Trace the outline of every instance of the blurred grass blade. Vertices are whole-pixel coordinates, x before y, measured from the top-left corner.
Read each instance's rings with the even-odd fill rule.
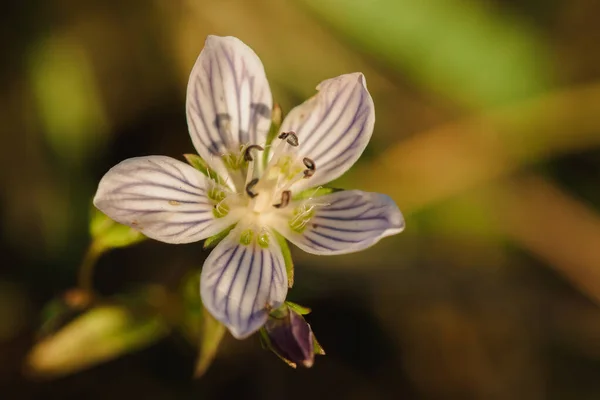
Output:
[[[325,21],[353,40],[359,47],[381,59],[396,69],[410,75],[413,80],[452,99],[472,107],[483,107],[505,103],[537,94],[545,90],[552,74],[549,53],[533,29],[522,21],[481,2],[457,0],[300,0]]]

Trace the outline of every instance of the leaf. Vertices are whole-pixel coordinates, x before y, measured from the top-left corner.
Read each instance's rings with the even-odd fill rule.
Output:
[[[92,211],[89,230],[97,251],[100,252],[107,249],[124,247],[136,244],[146,239],[143,234],[125,225],[119,224],[94,207]]]
[[[26,363],[32,373],[46,377],[56,377],[70,374],[117,357],[123,354],[138,350],[153,343],[168,333],[168,328],[162,319],[157,313],[146,310],[136,312],[122,304],[112,304],[93,307],[66,325],[61,329],[38,342],[29,353]]]
[[[76,288],[69,290],[58,298],[53,299],[44,306],[42,310],[42,322],[37,334],[41,337],[46,337],[56,332],[79,316],[88,309],[91,303],[91,299],[87,291]]]
[[[201,377],[207,370],[213,361],[217,353],[219,345],[226,331],[225,326],[215,319],[205,308],[202,303],[199,289],[200,275],[197,271],[189,274],[184,278],[181,290],[183,305],[183,310],[182,318],[180,322],[180,328],[187,339],[194,345],[198,345],[198,355],[194,375],[195,379]]]
[[[205,308],[203,308],[202,321],[202,329],[201,338],[199,344],[199,352],[194,375],[195,379],[201,377],[206,371],[214,359],[218,350],[219,345],[223,338],[226,331],[225,326],[214,318]]]

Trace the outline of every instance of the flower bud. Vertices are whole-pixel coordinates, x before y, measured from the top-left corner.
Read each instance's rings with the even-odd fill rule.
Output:
[[[312,366],[314,362],[314,354],[324,354],[320,346],[316,341],[310,326],[303,317],[297,310],[302,308],[286,304],[271,313],[261,332],[264,344],[283,360],[291,366],[295,368],[298,364],[308,368]]]

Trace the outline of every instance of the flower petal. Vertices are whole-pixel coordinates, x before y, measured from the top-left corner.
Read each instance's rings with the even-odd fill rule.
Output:
[[[264,144],[270,125],[272,105],[272,97],[263,66],[260,60],[253,50],[235,37],[226,37],[208,36],[204,48],[200,54],[191,72],[188,84],[186,103],[188,125],[192,141],[200,156],[206,160],[223,178],[227,178],[227,171],[219,155],[239,151],[242,144]]]
[[[360,156],[369,142],[374,127],[375,117],[373,101],[367,89],[365,79],[362,73],[351,73],[324,81],[317,86],[318,94],[292,110],[282,123],[281,132],[295,132],[300,142],[296,150],[299,157],[307,157],[316,163],[316,171],[312,178],[300,181],[294,187],[297,191],[326,183],[340,176],[350,168]]]
[[[279,307],[284,301],[287,294],[287,281],[285,265],[281,250],[275,237],[269,233],[268,246],[264,247],[258,244],[256,239],[247,244],[243,244],[241,239],[243,230],[239,224],[211,253],[205,262],[201,275],[200,287],[203,304],[214,317],[228,327],[233,336],[239,339],[245,338],[260,328],[266,321],[268,317],[268,309]]]
[[[384,237],[400,233],[404,228],[404,220],[400,211],[392,199],[385,195],[354,190],[338,192],[313,199],[307,203],[297,202],[277,219],[273,227],[287,239],[308,253],[323,255],[345,254],[363,250],[373,245]],[[298,228],[298,224],[291,223],[297,216],[298,207],[309,211],[304,214],[306,218],[300,225],[303,229],[292,229],[292,225]]]
[[[239,220],[238,210],[231,210],[225,217],[217,218],[213,215],[213,206],[209,201],[206,192],[207,178],[200,172],[180,161],[164,156],[150,156],[127,159],[108,171],[101,180],[93,204],[112,219],[140,231],[148,237],[167,243],[188,243],[198,241],[216,234]]]

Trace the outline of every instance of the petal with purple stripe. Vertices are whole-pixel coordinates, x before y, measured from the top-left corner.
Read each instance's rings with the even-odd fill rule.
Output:
[[[312,178],[301,180],[293,186],[296,191],[320,185],[331,181],[340,176],[350,168],[360,156],[369,142],[374,127],[375,117],[373,101],[367,89],[364,76],[360,73],[345,74],[322,82],[317,86],[318,94],[292,110],[286,117],[281,127],[282,132],[294,131],[298,138],[299,144],[296,150],[298,156],[310,158],[316,165],[316,171]]]
[[[385,195],[354,190],[337,192],[307,201],[299,201],[292,204],[290,208],[279,214],[278,218],[274,219],[274,228],[287,239],[308,253],[323,255],[345,254],[362,250],[373,245],[384,237],[400,233],[404,228],[404,220],[400,211],[392,199]]]
[[[187,89],[186,105],[188,126],[193,143],[200,156],[206,160],[215,171],[225,178],[229,175],[220,155],[240,151],[240,145],[255,144],[264,144],[270,124],[272,105],[272,97],[263,66],[260,60],[253,50],[235,37],[219,37],[210,35],[207,40],[191,72]]]
[[[205,239],[220,232],[238,221],[240,213],[234,209],[222,218],[216,218],[213,212],[213,205],[207,197],[207,179],[203,174],[187,164],[166,156],[148,156],[128,159],[111,168],[101,180],[94,201],[94,205],[115,221],[138,230],[149,237],[167,243],[189,243]]]
[[[276,239],[271,233],[263,232],[269,236],[268,245],[263,241],[261,246],[256,239],[256,233],[248,245],[241,242],[243,228],[238,225],[210,254],[204,264],[201,275],[200,290],[203,303],[210,313],[227,327],[235,338],[241,339],[248,336],[260,328],[267,321],[269,309],[279,307],[283,302],[287,294],[287,279],[284,258]]]

